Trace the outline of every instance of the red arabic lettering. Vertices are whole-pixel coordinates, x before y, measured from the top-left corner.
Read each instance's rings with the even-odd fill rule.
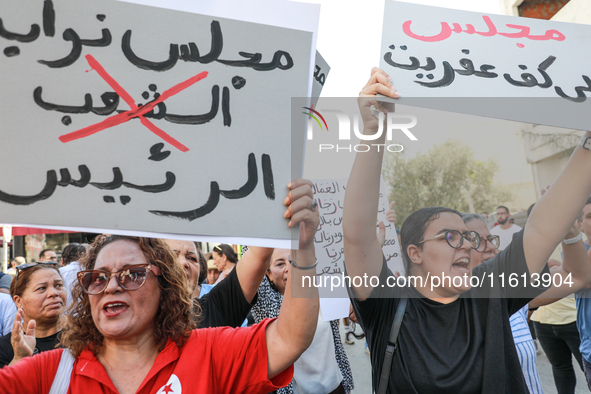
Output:
[[[404,22],[402,28],[404,33],[408,36],[415,39],[426,42],[433,42],[442,41],[450,37],[452,33],[457,33],[478,34],[485,37],[489,37],[499,35],[510,38],[526,38],[537,41],[550,40],[562,41],[566,39],[565,35],[554,29],[547,30],[543,35],[530,35],[530,27],[521,25],[507,24],[505,26],[511,29],[521,30],[517,32],[506,32],[508,33],[499,32],[489,16],[483,15],[482,17],[489,31],[478,32],[472,24],[467,24],[465,29],[458,23],[452,23],[453,27],[452,29],[447,22],[441,22],[441,30],[438,34],[431,36],[425,36],[414,33],[411,29],[412,19]]]

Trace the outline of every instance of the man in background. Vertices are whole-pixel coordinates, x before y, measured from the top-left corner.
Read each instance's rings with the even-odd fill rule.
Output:
[[[51,249],[45,249],[40,252],[39,258],[39,262],[56,262],[57,264],[57,256],[55,252]]]
[[[500,243],[499,250],[504,250],[508,246],[512,239],[513,234],[519,232],[522,228],[519,226],[511,223],[510,220],[511,216],[507,207],[503,206],[499,206],[496,211],[497,215],[497,221],[499,225],[494,227],[490,231],[490,235],[496,235],[500,237]]]
[[[7,271],[6,273],[9,274],[14,277],[16,274],[16,267],[20,265],[26,264],[26,261],[24,257],[20,256],[19,256],[17,257],[16,257],[11,261],[10,266]]]
[[[61,274],[67,291],[67,305],[69,306],[72,301],[72,290],[74,285],[77,280],[77,273],[83,269],[79,262],[82,257],[86,254],[90,246],[89,244],[69,243],[62,251],[62,261],[63,267],[59,268]]]
[[[220,274],[220,272],[215,264],[213,259],[211,259],[207,261],[207,284],[212,285],[216,282]]]

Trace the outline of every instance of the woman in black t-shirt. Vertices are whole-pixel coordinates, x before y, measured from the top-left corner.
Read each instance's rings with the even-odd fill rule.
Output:
[[[354,309],[367,337],[371,352],[373,387],[377,390],[395,313],[402,298],[408,299],[390,369],[385,373],[389,378],[387,393],[527,393],[510,330],[509,316],[546,289],[542,276],[548,278],[547,260],[574,222],[591,191],[591,133],[587,133],[580,146],[575,149],[568,164],[549,190],[537,203],[523,231],[515,235],[510,246],[490,261],[473,268],[470,251],[479,246],[479,235],[468,232],[458,211],[440,207],[423,208],[413,213],[405,220],[401,230],[401,249],[407,276],[398,282],[387,267],[376,233],[380,178],[386,136],[392,137],[392,117],[383,114],[394,112],[393,105],[377,102],[377,93],[393,99],[399,97],[390,77],[382,70],[374,67],[369,81],[361,91],[358,101],[364,125],[364,139],[372,141],[370,150],[358,153],[347,185],[342,221],[347,275],[354,287],[349,289]]]
[[[15,317],[15,321],[12,332],[0,338],[0,368],[19,361],[24,356],[14,352],[12,344],[25,343],[34,350],[34,354],[49,350],[54,349],[59,342],[59,335],[61,328],[61,317],[66,306],[67,294],[62,278],[55,262],[41,262],[39,263],[24,264],[17,267],[16,277],[11,284],[10,293],[18,309]]]
[[[235,267],[238,262],[238,257],[231,246],[227,244],[222,244],[214,247],[212,254],[212,258],[214,261],[214,263],[220,272],[220,274],[218,278],[214,284],[217,284],[223,280]]]

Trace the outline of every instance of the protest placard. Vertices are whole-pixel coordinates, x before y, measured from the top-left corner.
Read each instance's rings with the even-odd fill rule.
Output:
[[[5,48],[0,56],[2,95],[0,99],[2,134],[0,156],[7,165],[0,174],[0,217],[7,223],[126,232],[224,237],[227,242],[242,236],[253,239],[290,240],[291,232],[282,218],[283,206],[293,163],[301,163],[302,158],[292,157],[292,126],[289,121],[291,96],[306,97],[310,66],[311,32],[112,1],[64,0],[59,2],[5,1],[1,9],[0,42]],[[288,241],[279,244],[289,248]],[[300,139],[303,146],[304,128]]]
[[[316,51],[314,70],[313,76],[312,93],[312,104],[315,106],[317,102],[327,78],[330,71],[330,67],[326,61],[318,51]]]
[[[312,44],[310,48],[310,55],[313,60],[316,53],[316,45],[320,12],[320,4],[295,2],[290,0],[251,0],[247,1],[235,0],[202,0],[198,1],[190,0],[117,0],[135,4],[145,5],[218,17],[278,27],[312,32]],[[311,95],[313,78],[309,78],[308,85],[308,96]],[[310,62],[310,77],[314,71],[314,62]]]
[[[553,126],[587,130],[591,127],[586,116],[590,108],[586,98],[591,89],[591,80],[588,76],[591,59],[579,55],[591,45],[590,27],[583,25],[497,15],[491,15],[404,3],[386,0],[379,66],[392,76],[395,86],[403,96],[398,102],[402,104]]]
[[[339,301],[339,297],[348,299],[346,288],[343,284],[345,275],[342,218],[347,179],[313,180],[313,189],[315,201],[317,202],[320,216],[320,223],[314,240],[318,264],[316,269],[317,275],[316,282],[319,286],[319,294],[322,300],[321,306],[325,320],[331,320],[342,317],[347,317],[349,312],[348,302]],[[386,220],[386,213],[389,209],[388,197],[382,180],[380,187],[378,214],[376,224],[376,233],[380,221],[384,223],[386,232],[384,245],[382,249],[390,271],[405,274],[396,231],[394,224]]]

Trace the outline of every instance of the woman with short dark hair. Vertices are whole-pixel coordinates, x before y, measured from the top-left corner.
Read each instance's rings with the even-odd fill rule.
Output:
[[[401,248],[407,271],[398,281],[388,268],[375,232],[381,170],[386,132],[376,138],[372,138],[379,130],[386,127],[384,112],[393,112],[393,105],[377,102],[377,92],[392,99],[399,97],[389,76],[382,70],[374,67],[369,81],[360,93],[358,101],[364,124],[364,132],[372,142],[372,150],[357,154],[347,186],[343,214],[343,229],[346,267],[349,277],[377,277],[380,281],[354,287],[349,290],[356,315],[365,332],[371,352],[373,390],[391,393],[528,393],[511,333],[509,317],[546,289],[548,283],[541,278],[550,276],[547,265],[548,258],[571,227],[591,191],[591,153],[584,143],[575,149],[568,164],[549,190],[537,203],[524,230],[516,234],[508,247],[489,261],[473,269],[471,262],[471,250],[479,248],[480,238],[476,232],[468,231],[458,212],[447,208],[435,207],[419,209],[406,219],[401,230]],[[393,331],[395,315],[400,307],[402,319],[399,331]],[[382,372],[387,354],[392,354],[390,366]]]

